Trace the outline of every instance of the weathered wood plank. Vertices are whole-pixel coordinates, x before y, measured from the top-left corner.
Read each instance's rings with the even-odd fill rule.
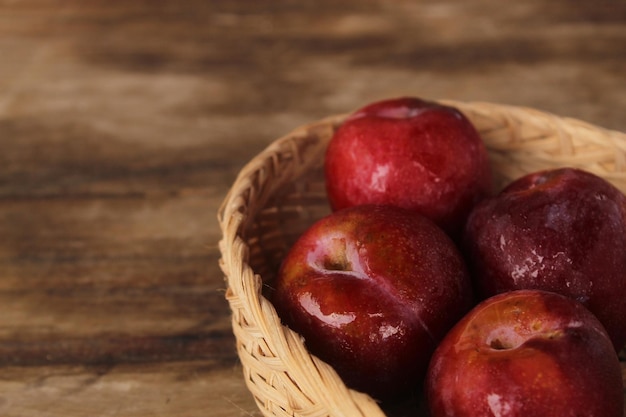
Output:
[[[260,416],[252,399],[244,389],[239,366],[216,367],[217,360],[205,360],[151,364],[133,364],[111,365],[106,364],[28,367],[3,367],[0,379],[0,412],[4,417],[93,416],[124,416],[129,417],[160,416],[197,417],[213,416],[218,417],[241,417]]]

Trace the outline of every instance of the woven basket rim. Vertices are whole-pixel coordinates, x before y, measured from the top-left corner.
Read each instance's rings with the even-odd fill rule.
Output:
[[[381,417],[385,415],[377,403],[370,397],[346,387],[331,367],[307,352],[302,339],[294,332],[283,326],[273,306],[262,294],[262,278],[248,265],[249,249],[242,232],[253,223],[257,210],[250,206],[262,207],[276,190],[311,169],[313,162],[322,158],[325,145],[319,138],[328,136],[351,113],[344,113],[323,118],[296,128],[271,143],[242,167],[218,210],[218,220],[222,234],[219,244],[221,255],[220,266],[225,275],[226,297],[233,313],[232,322],[239,356],[251,354],[244,347],[244,339],[250,338],[267,349],[287,352],[286,357],[268,358],[268,362],[275,360],[267,371],[266,379],[271,380],[277,370],[302,365],[306,370],[297,374],[306,381],[294,381],[294,386],[305,385],[310,392],[293,394],[317,410],[306,415],[332,415],[351,417],[360,416]],[[436,100],[440,103],[456,107],[470,119],[482,127],[481,134],[489,134],[490,140],[486,144],[496,163],[514,152],[522,157],[532,152],[526,148],[534,130],[541,132],[543,128],[556,132],[550,145],[542,143],[532,154],[539,166],[543,164],[563,165],[563,161],[571,161],[568,166],[579,166],[604,177],[626,192],[626,134],[594,125],[576,118],[558,116],[548,112],[532,108],[480,101]],[[280,401],[283,397],[267,389],[259,391],[244,362],[245,381],[260,409],[266,416],[293,415],[297,412],[288,404],[277,405],[274,400]],[[499,130],[520,132],[520,140],[507,140],[507,134],[499,135]],[[551,153],[554,146],[559,146],[565,156],[561,159]],[[261,363],[257,372],[265,372]],[[527,169],[533,172],[535,166],[531,164]],[[585,152],[593,154],[591,162]],[[578,154],[577,149],[590,150]]]

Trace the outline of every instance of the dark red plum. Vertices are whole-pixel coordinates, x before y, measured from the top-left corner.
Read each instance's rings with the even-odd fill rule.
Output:
[[[467,270],[462,257],[450,238],[432,222],[419,214],[394,206],[361,205],[337,211],[315,223],[299,238],[284,260],[271,297],[274,305],[284,323],[304,337],[306,345],[311,352],[334,367],[347,385],[383,401],[405,397],[421,385],[430,356],[441,338],[474,303]]]
[[[518,289],[539,289],[557,292],[580,301],[596,315],[605,326],[617,350],[626,342],[626,233],[626,199],[620,191],[604,179],[585,171],[569,168],[536,172],[514,181],[497,196],[484,201],[475,208],[467,222],[464,239],[467,257],[480,296],[484,298],[502,292]]]
[[[568,297],[556,293],[537,290],[520,290],[499,294],[487,299],[475,307],[447,334],[433,355],[426,382],[430,417],[483,417],[487,416],[504,417],[622,417],[624,401],[620,362],[605,329],[595,316],[580,303]]]
[[[394,205],[417,211],[430,219],[453,236],[458,236],[469,212],[476,202],[491,194],[492,176],[486,149],[480,136],[472,123],[456,108],[411,97],[406,97],[375,102],[355,112],[342,124],[330,141],[325,158],[325,171],[327,192],[331,207],[335,210],[361,204],[383,204]]]

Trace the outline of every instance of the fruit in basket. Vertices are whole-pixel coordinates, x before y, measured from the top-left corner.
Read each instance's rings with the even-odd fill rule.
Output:
[[[497,295],[484,301],[469,312],[446,336],[433,354],[427,377],[427,396],[431,417],[457,416],[470,417],[494,416],[500,417],[565,416],[607,417],[622,417],[624,397],[620,363],[605,329],[593,314],[577,301],[555,293],[536,290],[520,290]]]
[[[482,202],[474,209],[467,222],[465,236],[466,254],[481,298],[516,289],[543,289],[567,295],[581,302],[598,317],[607,330],[618,351],[626,341],[626,238],[626,197],[606,180],[588,172],[571,168],[560,168],[527,175],[513,182],[498,195]]]
[[[331,206],[334,210],[361,204],[390,204],[416,210],[432,220],[455,237],[464,223],[468,213],[475,203],[491,193],[492,177],[486,149],[479,134],[471,122],[456,108],[412,97],[403,97],[373,103],[358,110],[348,117],[331,138],[325,157],[325,175],[328,198]]]
[[[430,220],[414,212],[394,206],[362,205],[336,211],[318,221],[303,233],[285,257],[270,296],[282,321],[302,336],[310,352],[332,365],[348,386],[367,393],[383,401],[401,397],[420,387],[431,353],[442,337],[473,304],[470,281],[463,259],[451,239]]]

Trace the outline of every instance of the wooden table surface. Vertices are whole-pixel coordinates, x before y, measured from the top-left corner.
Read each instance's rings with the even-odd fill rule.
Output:
[[[505,4],[498,0],[439,1],[286,0],[210,1],[0,0],[0,416],[19,416],[206,416],[227,417],[260,415],[244,384],[234,345],[223,277],[219,269],[217,208],[242,165],[274,139],[301,124],[349,110],[376,99],[404,95],[463,100],[482,100],[534,107],[626,132],[626,2],[620,1],[573,2],[564,0],[525,0]]]

